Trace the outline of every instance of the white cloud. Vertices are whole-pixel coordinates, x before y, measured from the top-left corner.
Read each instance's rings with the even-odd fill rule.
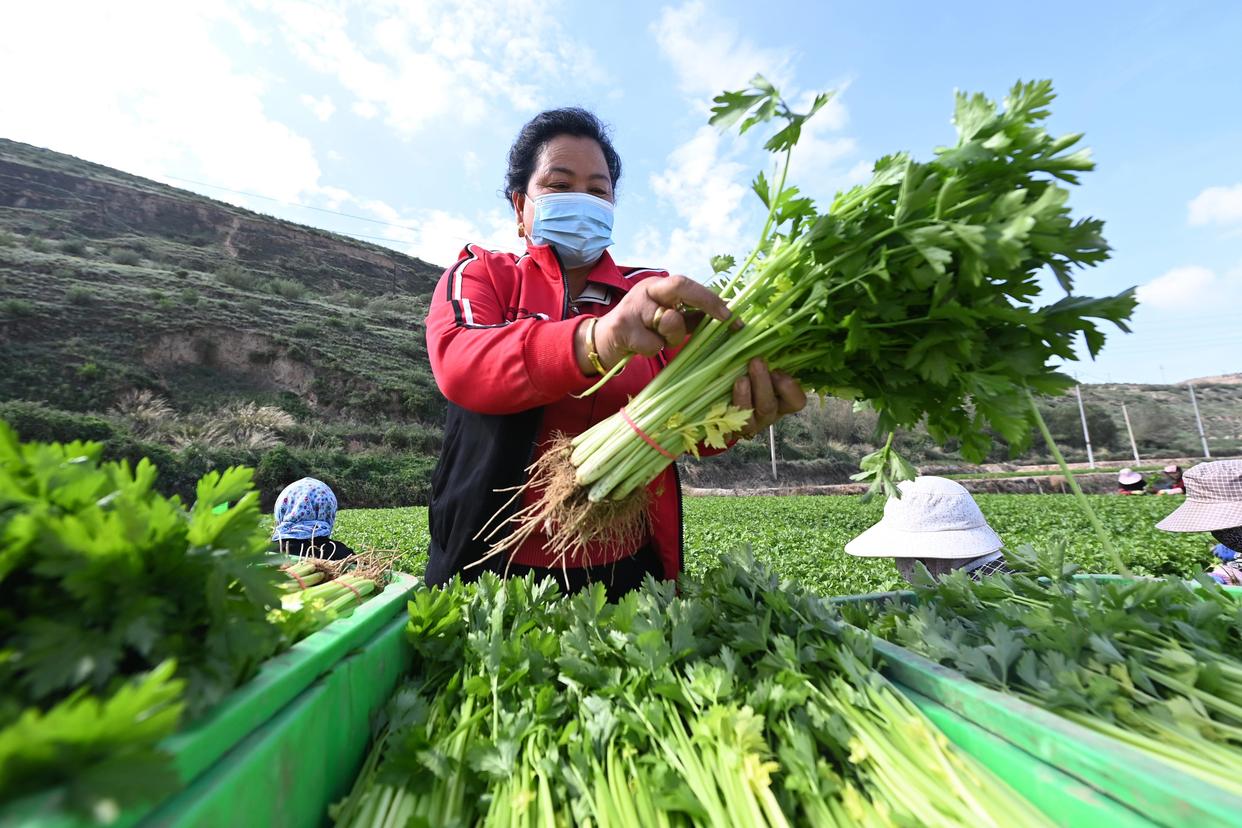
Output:
[[[737,26],[706,7],[702,0],[691,0],[678,7],[666,7],[651,27],[661,51],[674,67],[680,90],[695,99],[702,98],[704,102],[724,90],[744,87],[756,73],[762,73],[771,81],[783,87],[789,73],[789,54],[780,50],[759,48],[739,34]]]
[[[359,116],[365,119],[372,119],[379,115],[379,109],[373,102],[365,100],[358,100],[353,103],[351,107],[352,111]]]
[[[1236,267],[1222,275],[1209,268],[1195,265],[1175,267],[1149,282],[1138,287],[1136,293],[1140,306],[1157,310],[1170,311],[1198,310],[1221,307],[1242,299],[1242,266]]]
[[[846,173],[844,181],[845,186],[850,187],[867,182],[872,178],[873,174],[874,162],[869,160],[860,160],[851,167]]]
[[[1231,187],[1216,186],[1205,189],[1189,202],[1188,209],[1189,213],[1188,220],[1191,225],[1218,224],[1242,226],[1242,182]]]
[[[593,52],[561,27],[555,4],[533,0],[428,0],[419,3],[385,2],[351,5],[325,0],[266,0],[265,5],[278,15],[281,30],[295,56],[312,69],[335,79],[353,96],[352,111],[367,119],[382,114],[384,122],[406,138],[449,117],[455,125],[478,123],[499,104],[521,111],[533,111],[543,103],[542,89],[561,91],[567,84],[602,79]]]
[[[54,3],[8,4],[0,34],[0,77],[23,79],[6,84],[0,109],[0,135],[46,147],[147,176],[177,175],[290,200],[317,187],[320,171],[312,142],[271,117],[264,108],[265,79],[241,71],[215,42],[218,32],[234,33],[245,42],[261,42],[262,36],[247,26],[235,30],[239,19],[229,8],[190,3],[136,2],[124,4],[73,4],[71,25],[66,25],[66,8]],[[35,33],[55,33],[55,38],[35,37]]]
[[[437,209],[405,209],[396,207],[382,200],[360,197],[338,188],[324,188],[319,192],[331,209],[375,219],[383,224],[369,226],[358,232],[386,237],[388,246],[437,265],[446,266],[455,261],[461,249],[468,243],[478,244],[488,249],[522,252],[526,247],[516,233],[516,224],[513,216],[501,208],[482,212],[472,217]]]
[[[723,137],[713,127],[703,126],[689,140],[669,154],[665,170],[651,176],[650,185],[656,196],[672,209],[679,221],[668,233],[651,226],[640,230],[637,240],[638,253],[644,262],[703,279],[710,276],[708,262],[711,256],[723,253],[743,254],[748,243],[743,232],[745,218],[743,204],[749,189],[743,182],[748,168],[729,157],[727,150],[722,150]]]
[[[320,99],[308,94],[304,94],[300,96],[300,100],[304,105],[308,107],[318,120],[323,121],[327,121],[334,113],[336,108],[335,105],[329,96],[325,95]]]

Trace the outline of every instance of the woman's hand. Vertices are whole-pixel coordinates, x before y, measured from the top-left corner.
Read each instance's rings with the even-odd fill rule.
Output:
[[[602,364],[608,370],[630,354],[652,356],[666,347],[676,347],[684,342],[697,315],[692,309],[702,311],[723,322],[731,321],[734,331],[742,327],[741,319],[735,319],[725,303],[715,292],[683,275],[672,275],[662,278],[644,280],[633,287],[613,309],[599,319],[595,325],[594,342]],[[575,342],[575,351],[584,374],[595,373],[587,357],[589,324],[578,326]]]
[[[765,362],[757,358],[750,361],[747,374],[735,381],[733,392],[733,406],[752,410],[752,416],[737,437],[751,437],[774,423],[782,416],[799,411],[805,406],[807,399],[805,393],[794,378],[782,372],[770,372]]]

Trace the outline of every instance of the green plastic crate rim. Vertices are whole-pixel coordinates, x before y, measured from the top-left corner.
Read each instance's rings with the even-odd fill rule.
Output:
[[[1078,780],[1156,824],[1174,828],[1220,826],[1242,827],[1242,802],[1227,791],[1191,775],[1187,775],[1127,745],[1097,733],[1029,703],[975,683],[961,673],[873,635],[874,648],[885,664],[882,671],[904,691],[926,697],[998,738]],[[848,597],[855,601],[913,600],[914,592],[900,592]]]
[[[999,777],[1018,794],[1041,810],[1054,824],[1071,828],[1152,828],[1155,824],[1134,811],[1063,771],[1044,762],[916,691],[894,683],[958,749],[972,757]]]
[[[208,715],[164,741],[163,747],[173,756],[174,766],[183,783],[189,785],[222,757],[288,705],[319,678],[368,641],[398,616],[404,624],[406,602],[418,579],[400,574],[381,592],[360,605],[350,616],[337,620],[265,663],[254,678],[233,692]],[[0,810],[0,828],[66,828],[90,824],[51,806],[52,795],[42,793],[12,803]],[[156,804],[123,814],[113,828],[132,826]]]

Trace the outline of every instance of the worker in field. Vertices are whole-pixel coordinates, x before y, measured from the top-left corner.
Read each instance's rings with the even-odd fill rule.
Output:
[[[1163,472],[1168,480],[1168,484],[1163,487],[1156,490],[1156,495],[1181,495],[1185,494],[1185,488],[1183,478],[1183,471],[1179,464],[1170,464],[1163,467]]]
[[[272,536],[274,551],[293,556],[341,559],[353,554],[353,550],[345,544],[332,539],[338,506],[337,498],[331,488],[317,478],[305,477],[286,486],[277,499],[274,508],[274,528]]]
[[[1009,572],[1002,549],[1004,543],[988,524],[973,497],[960,483],[942,477],[920,476],[914,480],[898,483],[902,497],[888,499],[881,520],[847,544],[844,551],[858,557],[891,557],[903,578],[913,584],[920,564],[937,580],[953,571],[963,571],[976,581],[989,574]]]
[[[495,515],[506,519],[537,500],[538,491],[515,492],[529,480],[528,468],[541,457],[556,435],[575,436],[615,413],[654,378],[683,343],[702,311],[740,326],[718,295],[694,280],[656,267],[620,267],[609,254],[621,161],[599,119],[583,109],[569,108],[541,112],[522,128],[509,151],[505,190],[517,234],[525,248],[521,256],[469,243],[435,289],[426,320],[426,338],[433,375],[448,404],[442,452],[431,481],[429,512],[430,543],[426,579],[430,585],[444,584],[456,574],[473,581],[483,572],[554,577],[567,592],[602,580],[612,599],[641,585],[647,575],[674,580],[682,569],[681,493],[675,464],[649,485],[648,535],[636,548],[623,542],[591,544],[571,561],[548,551],[543,533],[532,535],[512,554],[488,556],[490,544],[483,529]],[[805,404],[805,395],[794,379],[754,360],[733,388],[733,404],[755,412],[740,436],[752,435]],[[628,356],[628,364],[591,396],[579,397]]]
[[[1146,484],[1143,475],[1129,468],[1123,468],[1118,474],[1118,488],[1117,493],[1123,495],[1141,495],[1146,494]]]
[[[1242,460],[1226,460],[1199,464],[1186,471],[1182,478],[1186,500],[1166,518],[1157,524],[1157,528],[1173,532],[1209,532],[1218,543],[1212,552],[1221,562],[1208,573],[1221,584],[1242,586],[1242,474]]]

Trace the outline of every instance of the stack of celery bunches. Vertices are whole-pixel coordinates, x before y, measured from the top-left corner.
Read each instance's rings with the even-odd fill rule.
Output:
[[[338,827],[367,828],[417,826],[591,826],[595,828],[658,828],[662,826],[1029,826],[1051,824],[999,778],[954,747],[877,669],[867,635],[843,625],[821,599],[779,579],[752,560],[728,559],[700,580],[655,584],[610,605],[601,585],[566,599],[551,581],[485,577],[477,584],[418,590],[410,604],[409,637],[416,651],[416,676],[391,701],[387,725],[350,795],[332,811]]]
[[[799,379],[804,387],[871,407],[877,412],[879,433],[891,436],[884,449],[865,459],[859,477],[892,496],[895,481],[914,472],[891,448],[894,430],[922,425],[936,442],[957,447],[968,460],[981,462],[997,434],[1018,451],[1030,442],[1035,410],[1032,394],[1059,393],[1073,382],[1049,363],[1076,359],[1079,336],[1093,357],[1104,344],[1099,319],[1124,327],[1135,306],[1131,291],[1099,300],[1072,295],[1074,270],[1108,258],[1100,221],[1071,217],[1066,187],[1093,166],[1086,150],[1072,151],[1081,135],[1054,137],[1041,127],[1053,95],[1050,82],[1018,83],[999,108],[983,96],[959,94],[954,117],[958,140],[923,162],[903,153],[879,159],[870,182],[837,195],[824,213],[786,181],[791,153],[805,123],[829,98],[821,94],[809,113],[793,113],[770,85],[757,77],[752,89],[718,96],[712,122],[748,129],[774,118],[784,126],[764,145],[781,159],[772,180],[760,173],[753,186],[769,213],[759,242],[739,267],[727,256],[712,260],[723,283],[719,292],[743,328],[709,318],[697,327],[681,353],[619,412],[577,436],[559,438],[532,468],[527,486],[541,496],[516,511],[517,495],[481,534],[492,543],[490,555],[509,554],[533,534],[545,533],[547,546],[575,565],[591,540],[637,545],[647,531],[647,486],[681,453],[697,454],[699,444],[722,448],[751,412],[731,407],[732,387],[753,357]],[[1043,283],[1055,283],[1067,294],[1055,302],[1040,304]],[[601,382],[624,369],[623,360]]]
[[[749,561],[728,560],[701,579],[648,587],[610,606],[600,588],[563,600],[552,585],[484,577],[477,585],[418,591],[410,607],[409,635],[418,655],[414,679],[395,696],[379,739],[350,797],[333,814],[342,826],[999,825],[1043,824],[1043,817],[994,776],[958,751],[878,672],[866,636],[842,625],[822,602]],[[539,501],[493,519],[493,554],[506,554],[536,531],[570,563],[593,538],[635,541],[645,533],[646,487],[670,462],[645,437],[673,455],[724,444],[749,415],[730,406],[731,387],[753,356],[800,379],[806,386],[872,406],[890,439],[885,449],[865,461],[862,477],[887,494],[912,471],[892,450],[891,431],[923,422],[932,436],[977,459],[988,450],[991,430],[1018,447],[1030,439],[1034,393],[1058,392],[1067,382],[1048,362],[1073,359],[1079,335],[1094,355],[1104,341],[1094,319],[1124,325],[1135,304],[1128,292],[1105,300],[1068,296],[1039,306],[1042,279],[1071,291],[1073,269],[1107,257],[1099,222],[1071,218],[1063,186],[1092,166],[1085,152],[1070,152],[1080,136],[1053,138],[1040,127],[1053,93],[1046,81],[1016,85],[1001,110],[983,97],[959,95],[954,119],[959,140],[924,162],[899,154],[878,161],[872,182],[839,195],[822,215],[786,181],[789,155],[807,119],[828,101],[821,95],[807,114],[794,113],[761,77],[751,89],[718,97],[713,121],[749,128],[774,118],[785,123],[765,146],[782,157],[779,173],[754,184],[769,213],[760,241],[743,264],[717,259],[724,297],[744,328],[705,320],[669,366],[627,405],[628,419],[615,415],[573,439],[563,438],[530,470]]]

